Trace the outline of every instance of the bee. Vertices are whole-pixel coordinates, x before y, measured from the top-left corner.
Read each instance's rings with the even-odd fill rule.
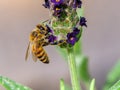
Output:
[[[38,60],[36,59],[38,59],[44,63],[47,64],[49,63],[49,59],[47,54],[43,47],[44,46],[50,45],[49,44],[49,43],[47,39],[46,38],[49,32],[48,31],[47,27],[42,24],[38,24],[34,30],[33,29],[29,36],[29,42],[28,47],[26,53],[25,59],[26,61],[30,52],[32,53],[32,57],[35,62]]]

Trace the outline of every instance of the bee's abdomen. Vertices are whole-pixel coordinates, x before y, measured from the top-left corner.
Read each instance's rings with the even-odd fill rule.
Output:
[[[47,54],[43,48],[41,47],[39,47],[36,52],[37,53],[35,53],[38,59],[44,63],[48,64],[49,62],[49,60]]]

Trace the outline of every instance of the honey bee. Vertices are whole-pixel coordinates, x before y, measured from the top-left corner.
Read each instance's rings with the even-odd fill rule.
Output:
[[[48,34],[48,30],[47,27],[42,24],[38,24],[40,25],[37,25],[35,29],[30,33],[29,38],[29,42],[28,47],[26,53],[25,59],[26,61],[30,52],[32,53],[32,57],[35,62],[38,60],[36,59],[38,59],[44,63],[48,64],[49,63],[49,59],[47,54],[43,47],[43,46],[47,46],[49,44],[47,39],[46,38]]]

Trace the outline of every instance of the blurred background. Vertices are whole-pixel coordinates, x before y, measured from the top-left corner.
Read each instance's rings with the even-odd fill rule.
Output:
[[[45,48],[50,58],[50,64],[47,65],[40,62],[39,61],[35,63],[30,56],[28,61],[26,62],[24,59],[28,42],[28,36],[31,31],[35,26],[37,24],[49,18],[49,13],[47,9],[46,9],[42,6],[43,0],[0,0],[0,75],[6,76],[13,80],[28,86],[32,88],[34,90],[59,90],[59,79],[64,78],[66,83],[70,83],[69,71],[67,65],[67,64],[53,46],[50,46]],[[120,15],[119,8],[120,10],[119,0],[83,0],[83,5],[85,8],[85,18],[86,16],[88,22],[87,23],[88,27],[84,28],[83,39],[83,53],[89,57],[89,69],[92,76],[92,77],[96,78],[96,83],[98,90],[100,90],[105,81],[106,74],[107,74],[112,67],[120,57],[120,40],[119,42],[120,34]],[[1,87],[0,85],[0,90],[5,90]]]

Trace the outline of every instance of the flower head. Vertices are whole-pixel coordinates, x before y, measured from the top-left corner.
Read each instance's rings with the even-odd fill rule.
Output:
[[[63,0],[51,0],[51,2],[55,4],[59,4],[63,3]]]
[[[67,36],[67,43],[68,43],[73,46],[78,40],[78,39],[74,33],[68,33]]]
[[[79,25],[87,27],[86,21],[87,23],[87,21],[85,17],[80,17]]]
[[[50,14],[52,15],[51,20],[49,23],[50,27],[47,25],[46,24],[47,31],[48,29],[47,39],[49,43],[53,45],[57,45],[57,44],[60,40],[64,40],[67,48],[67,46],[74,46],[77,41],[78,41],[81,36],[81,28],[76,27],[79,23],[80,26],[78,27],[86,26],[87,28],[86,22],[87,22],[85,18],[84,17],[80,17],[80,20],[77,14],[76,8],[81,8],[82,2],[81,0],[72,0],[70,3],[70,0],[45,0],[45,4],[42,6],[46,6],[45,7],[50,9]],[[70,29],[73,28],[72,30]],[[76,26],[74,27],[72,26]],[[60,35],[60,39],[59,37]],[[61,45],[63,45],[62,43]],[[62,35],[64,36],[61,36]]]
[[[78,8],[76,7],[81,8],[82,2],[81,0],[74,0],[73,4],[73,8]]]
[[[46,8],[50,8],[50,4],[49,0],[45,0],[45,4],[42,5]]]

